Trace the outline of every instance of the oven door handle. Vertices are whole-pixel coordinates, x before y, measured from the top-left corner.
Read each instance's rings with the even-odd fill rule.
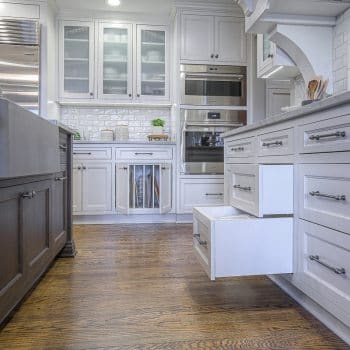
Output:
[[[186,123],[185,126],[185,130],[187,126],[190,127],[239,127],[243,126],[243,123],[210,123],[212,124],[204,123]]]
[[[240,74],[222,74],[218,73],[214,74],[210,73],[194,73],[186,74],[185,72],[185,79],[189,79],[208,80],[213,80],[217,79],[230,81],[235,80],[240,81],[244,79],[244,75]]]

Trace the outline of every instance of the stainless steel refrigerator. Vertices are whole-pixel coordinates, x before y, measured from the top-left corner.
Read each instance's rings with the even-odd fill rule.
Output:
[[[27,109],[36,113],[40,112],[40,98],[39,94],[40,90],[40,24],[36,21],[28,20],[0,19],[0,96],[12,101]]]

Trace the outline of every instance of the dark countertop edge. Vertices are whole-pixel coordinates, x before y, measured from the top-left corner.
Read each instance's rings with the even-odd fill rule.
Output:
[[[350,105],[350,91],[348,91],[343,93],[334,95],[324,99],[320,101],[314,102],[310,104],[289,112],[285,112],[265,119],[258,122],[235,129],[222,134],[224,138],[248,132],[254,130],[269,126],[301,117],[310,114],[333,108],[339,106],[349,103]]]
[[[62,123],[58,120],[52,119],[48,119],[49,122],[55,125],[60,129],[64,130],[65,132],[70,134],[74,134],[76,132],[73,129],[66,125]]]

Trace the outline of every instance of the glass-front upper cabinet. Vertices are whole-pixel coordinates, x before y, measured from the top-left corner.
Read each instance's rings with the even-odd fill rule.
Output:
[[[126,24],[122,24],[100,23],[99,28],[98,73],[98,97],[105,99],[132,99],[132,25]]]
[[[66,21],[62,21],[60,29],[60,49],[60,96],[63,98],[93,98],[93,84],[94,80],[93,73],[93,57],[94,39],[93,41],[94,26],[92,22]]]
[[[165,100],[169,99],[169,89],[168,42],[168,31],[166,27],[162,26],[157,26],[137,25],[137,87],[136,98],[144,100]]]

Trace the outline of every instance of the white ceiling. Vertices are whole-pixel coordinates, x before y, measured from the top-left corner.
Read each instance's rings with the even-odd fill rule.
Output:
[[[107,5],[105,0],[55,0],[57,7],[61,10],[73,9],[78,10],[101,11],[108,11],[140,13],[149,13],[156,14],[169,13],[171,8],[172,0],[121,0],[121,5],[116,7],[112,7]]]

